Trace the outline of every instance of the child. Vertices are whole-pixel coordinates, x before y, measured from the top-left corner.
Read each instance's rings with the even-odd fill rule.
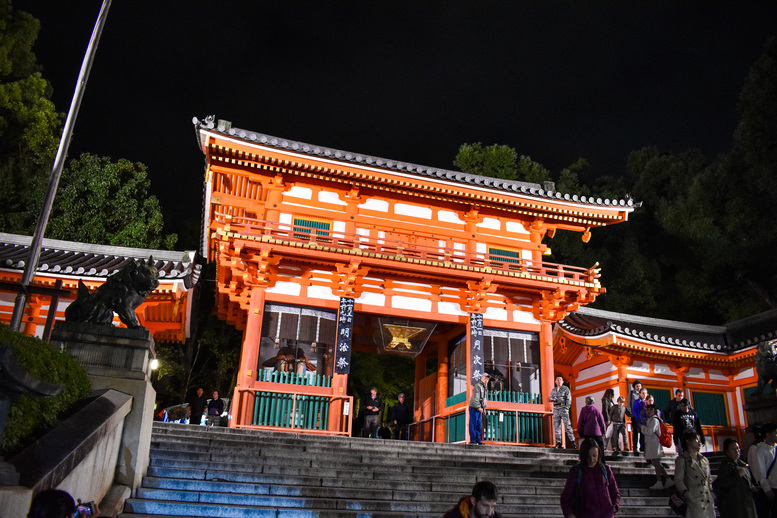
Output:
[[[610,409],[610,420],[613,425],[613,428],[611,438],[611,442],[614,451],[620,451],[619,446],[618,434],[620,434],[623,440],[623,451],[628,453],[628,442],[626,434],[625,419],[625,413],[626,409],[624,405],[625,400],[622,396],[617,398],[617,404]]]

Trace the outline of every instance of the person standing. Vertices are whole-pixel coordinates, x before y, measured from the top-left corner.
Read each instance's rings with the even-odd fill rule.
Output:
[[[484,373],[473,387],[472,394],[469,403],[469,423],[470,443],[475,444],[482,445],[483,419],[486,408],[486,389],[490,376]]]
[[[377,392],[377,388],[374,386],[370,388],[370,395],[365,398],[365,406],[364,429],[369,437],[376,433],[380,419],[380,415],[384,409],[384,404]]]
[[[564,385],[562,376],[558,376],[555,380],[555,387],[551,390],[549,401],[553,403],[553,420],[556,442],[555,447],[559,449],[563,448],[562,441],[562,422],[565,429],[567,438],[567,449],[573,449],[577,448],[574,437],[574,433],[571,424],[570,416],[571,400],[571,394],[569,388]]]
[[[639,398],[639,394],[642,388],[642,384],[640,380],[636,380],[632,382],[632,388],[629,392],[626,403],[626,416],[631,419],[632,427],[632,448],[635,452],[639,451],[639,435],[638,431],[639,423],[635,423],[635,419],[632,413],[632,409],[635,402]]]
[[[740,459],[740,446],[734,438],[727,438],[724,442],[724,452],[726,456],[720,465],[713,486],[718,499],[717,503],[721,518],[756,518],[757,514],[753,494],[754,487],[747,463]]]
[[[634,432],[634,452],[644,452],[645,446],[645,438],[643,432],[642,433],[643,424],[646,424],[646,419],[642,416],[644,407],[645,409],[648,392],[646,388],[641,388],[637,398],[634,402],[631,409],[632,419],[632,425]]]
[[[586,399],[586,404],[581,410],[578,419],[577,428],[578,434],[581,438],[592,439],[596,441],[601,451],[601,462],[604,462],[604,444],[603,437],[605,430],[604,418],[600,410],[594,404],[594,398],[589,395]]]
[[[661,459],[664,455],[663,447],[660,443],[660,426],[661,420],[659,416],[657,407],[652,404],[648,404],[644,411],[649,419],[644,429],[645,437],[645,459],[653,465],[655,472],[657,481],[650,489],[657,490],[671,487],[675,482],[668,476],[666,471],[661,463]]]
[[[687,505],[685,518],[715,518],[716,516],[711,488],[711,475],[709,462],[700,452],[701,439],[699,435],[692,431],[686,431],[681,438],[681,443],[683,450],[683,454],[676,457],[675,462],[675,487],[681,494]]]
[[[753,457],[754,462],[750,464],[753,476],[760,489],[756,496],[759,511],[773,518],[777,517],[777,423],[767,423],[761,426],[761,432],[764,436],[764,440],[751,448],[757,448]]]
[[[410,410],[405,403],[405,395],[401,392],[398,396],[398,402],[392,407],[390,419],[393,420],[395,426],[394,435],[394,439],[404,440],[408,440],[408,426],[411,421],[411,417]]]
[[[220,399],[218,391],[214,391],[211,399],[207,405],[207,413],[206,426],[220,426],[221,422],[220,417],[224,410],[224,401]]]
[[[623,447],[623,451],[628,452],[629,450],[625,423],[626,409],[624,405],[625,399],[620,395],[617,400],[617,404],[613,406],[610,412],[610,417],[613,427],[611,438],[611,444],[614,451],[620,451],[618,435],[622,436]]]
[[[691,408],[688,399],[685,398],[680,401],[678,410],[674,414],[672,423],[675,442],[678,446],[678,454],[684,453],[681,439],[685,432],[694,432],[699,435],[702,445],[705,441],[704,436],[698,416],[695,411]]]
[[[614,390],[611,388],[607,388],[603,396],[601,401],[602,405],[601,411],[604,419],[605,427],[605,434],[611,422],[610,415],[611,410],[614,406],[613,397],[614,399]],[[608,443],[610,445],[610,439],[614,435],[611,430],[610,438],[607,438],[605,435],[604,442],[604,451],[606,451]],[[616,439],[617,442],[617,436]]]
[[[675,392],[675,399],[669,401],[666,406],[664,410],[663,417],[664,421],[669,423],[673,423],[674,418],[674,414],[678,411],[680,403],[685,397],[685,393],[683,389],[678,388]]]
[[[204,395],[202,386],[196,389],[196,395],[191,398],[187,407],[187,419],[190,424],[197,425],[201,425],[202,416],[205,412],[207,404],[207,399]]]
[[[613,518],[620,506],[620,495],[614,475],[610,467],[602,463],[603,452],[599,448],[599,444],[591,439],[585,439],[581,444],[579,463],[572,467],[566,481],[565,486],[560,498],[563,515],[568,518]]]

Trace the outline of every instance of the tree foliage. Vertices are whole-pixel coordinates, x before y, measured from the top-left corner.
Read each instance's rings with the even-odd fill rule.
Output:
[[[145,165],[123,159],[113,162],[108,158],[83,153],[79,159],[71,161],[63,172],[47,230],[47,237],[91,243],[143,248],[172,249],[177,238],[176,234],[163,235],[163,217],[157,198],[149,193],[150,184]]]
[[[78,400],[88,395],[91,389],[87,374],[71,355],[60,351],[52,345],[37,338],[15,332],[3,324],[0,324],[0,342],[10,344],[14,361],[41,381],[63,385],[62,391],[54,397],[46,398],[27,396],[19,396],[12,401],[7,419],[0,449],[5,454],[12,453],[31,443],[37,437],[54,427],[62,415]]]
[[[62,118],[50,100],[51,86],[41,75],[34,55],[31,50],[39,30],[39,22],[29,14],[14,10],[9,0],[0,0],[0,231],[16,233],[31,234],[37,218],[42,197],[54,159],[61,130]]]
[[[738,103],[739,119],[730,152],[710,160],[697,150],[666,152],[650,146],[629,154],[625,177],[619,178],[598,176],[589,163],[582,158],[555,176],[540,165],[520,156],[514,178],[534,182],[553,179],[559,192],[608,199],[631,196],[642,203],[627,223],[596,229],[590,242],[583,245],[579,234],[560,230],[546,242],[552,249],[551,262],[584,266],[600,263],[606,295],[598,298],[594,306],[615,311],[703,323],[720,324],[777,307],[777,219],[772,216],[777,213],[777,38],[771,38],[748,75]],[[464,144],[455,163],[468,172],[490,176],[503,162],[495,161],[488,167],[464,168],[487,160],[489,155],[482,146]]]

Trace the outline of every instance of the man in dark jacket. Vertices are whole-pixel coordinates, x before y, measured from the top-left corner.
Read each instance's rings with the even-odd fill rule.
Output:
[[[384,409],[384,404],[377,392],[377,388],[373,386],[370,390],[370,395],[367,396],[364,401],[365,408],[364,415],[364,430],[368,437],[377,437],[376,433],[380,419],[380,415]]]
[[[689,431],[698,433],[702,446],[705,442],[704,436],[698,416],[694,410],[690,406],[689,399],[685,398],[680,401],[678,411],[674,413],[673,426],[673,438],[678,447],[678,454],[682,454],[682,441],[680,440],[684,432]]]
[[[191,398],[187,407],[187,417],[189,424],[200,425],[203,414],[207,405],[207,399],[203,393],[203,388],[199,387],[196,391],[196,395]]]
[[[502,516],[495,511],[497,500],[497,491],[495,485],[488,481],[480,481],[473,486],[471,495],[462,497],[456,505],[445,513],[443,518],[484,518],[488,517],[499,518]]]
[[[394,439],[407,440],[408,438],[408,426],[411,421],[411,415],[410,410],[405,403],[405,395],[401,392],[398,396],[398,403],[392,407],[390,419],[394,422],[395,427],[394,434]]]
[[[674,419],[674,415],[677,411],[682,400],[685,399],[685,393],[683,389],[678,388],[675,392],[675,399],[668,402],[665,408],[663,417],[664,421],[668,423],[672,423]]]

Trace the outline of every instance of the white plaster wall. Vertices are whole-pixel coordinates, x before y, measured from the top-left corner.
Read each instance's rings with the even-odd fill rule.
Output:
[[[728,381],[729,380],[728,376],[724,375],[722,371],[716,370],[713,370],[709,371],[709,379],[714,380]]]
[[[733,379],[738,380],[755,376],[755,372],[753,367],[751,367],[741,371]]]
[[[285,282],[279,281],[272,287],[267,288],[266,291],[269,293],[275,293],[279,294],[299,296],[301,292],[301,285],[296,283],[290,282]]]
[[[517,222],[511,221],[507,221],[505,227],[508,232],[518,233],[528,235],[529,233],[522,224]]]
[[[632,365],[628,367],[628,371],[633,371],[639,373],[648,373],[650,370],[650,366],[648,363],[644,362],[635,361]]]
[[[293,197],[311,200],[312,198],[312,189],[300,186],[294,186],[289,190],[284,192],[283,195],[285,197]]]
[[[686,376],[688,378],[703,378],[705,377],[705,373],[703,369],[697,368],[691,368]]]
[[[442,301],[437,303],[438,313],[452,315],[458,315],[463,316],[467,315],[467,312],[461,310],[460,304]]]
[[[405,204],[399,203],[394,204],[394,212],[395,214],[408,216],[432,220],[432,212],[431,208],[414,205]]]
[[[452,223],[459,224],[464,224],[465,222],[460,219],[458,215],[454,212],[442,210],[437,211],[437,219],[442,222]]]
[[[320,191],[318,195],[318,199],[320,202],[345,206],[348,204],[340,199],[336,192],[326,191]]]
[[[430,312],[432,307],[431,300],[427,299],[422,299],[410,297],[396,296],[391,297],[391,307],[399,309],[407,309],[417,311],[421,311]]]
[[[661,364],[657,364],[655,365],[654,366],[654,372],[657,374],[661,374],[670,375],[674,373],[668,365]]]
[[[307,293],[308,297],[313,298],[328,300],[339,300],[339,297],[333,294],[330,288],[321,286],[308,286]]]
[[[367,305],[382,307],[386,306],[386,299],[385,295],[377,293],[363,293],[360,297],[356,299],[356,303],[357,302]]]
[[[489,307],[484,314],[484,318],[492,319],[502,321],[507,321],[508,317],[508,313],[506,309],[500,308]]]
[[[527,311],[517,310],[513,310],[513,321],[515,322],[531,324],[539,324],[540,322],[535,318],[531,312]]]
[[[585,381],[595,377],[604,375],[610,372],[617,371],[617,368],[609,362],[605,362],[600,364],[589,367],[581,370],[577,378],[578,381]]]
[[[499,219],[485,217],[482,222],[476,224],[477,227],[499,230],[501,229],[501,223]]]
[[[293,220],[291,214],[287,213],[281,213],[279,216],[279,223],[289,225],[291,225]]]
[[[388,212],[389,206],[388,202],[384,200],[379,200],[371,198],[366,200],[363,204],[359,205],[359,208],[376,211],[383,212]]]

